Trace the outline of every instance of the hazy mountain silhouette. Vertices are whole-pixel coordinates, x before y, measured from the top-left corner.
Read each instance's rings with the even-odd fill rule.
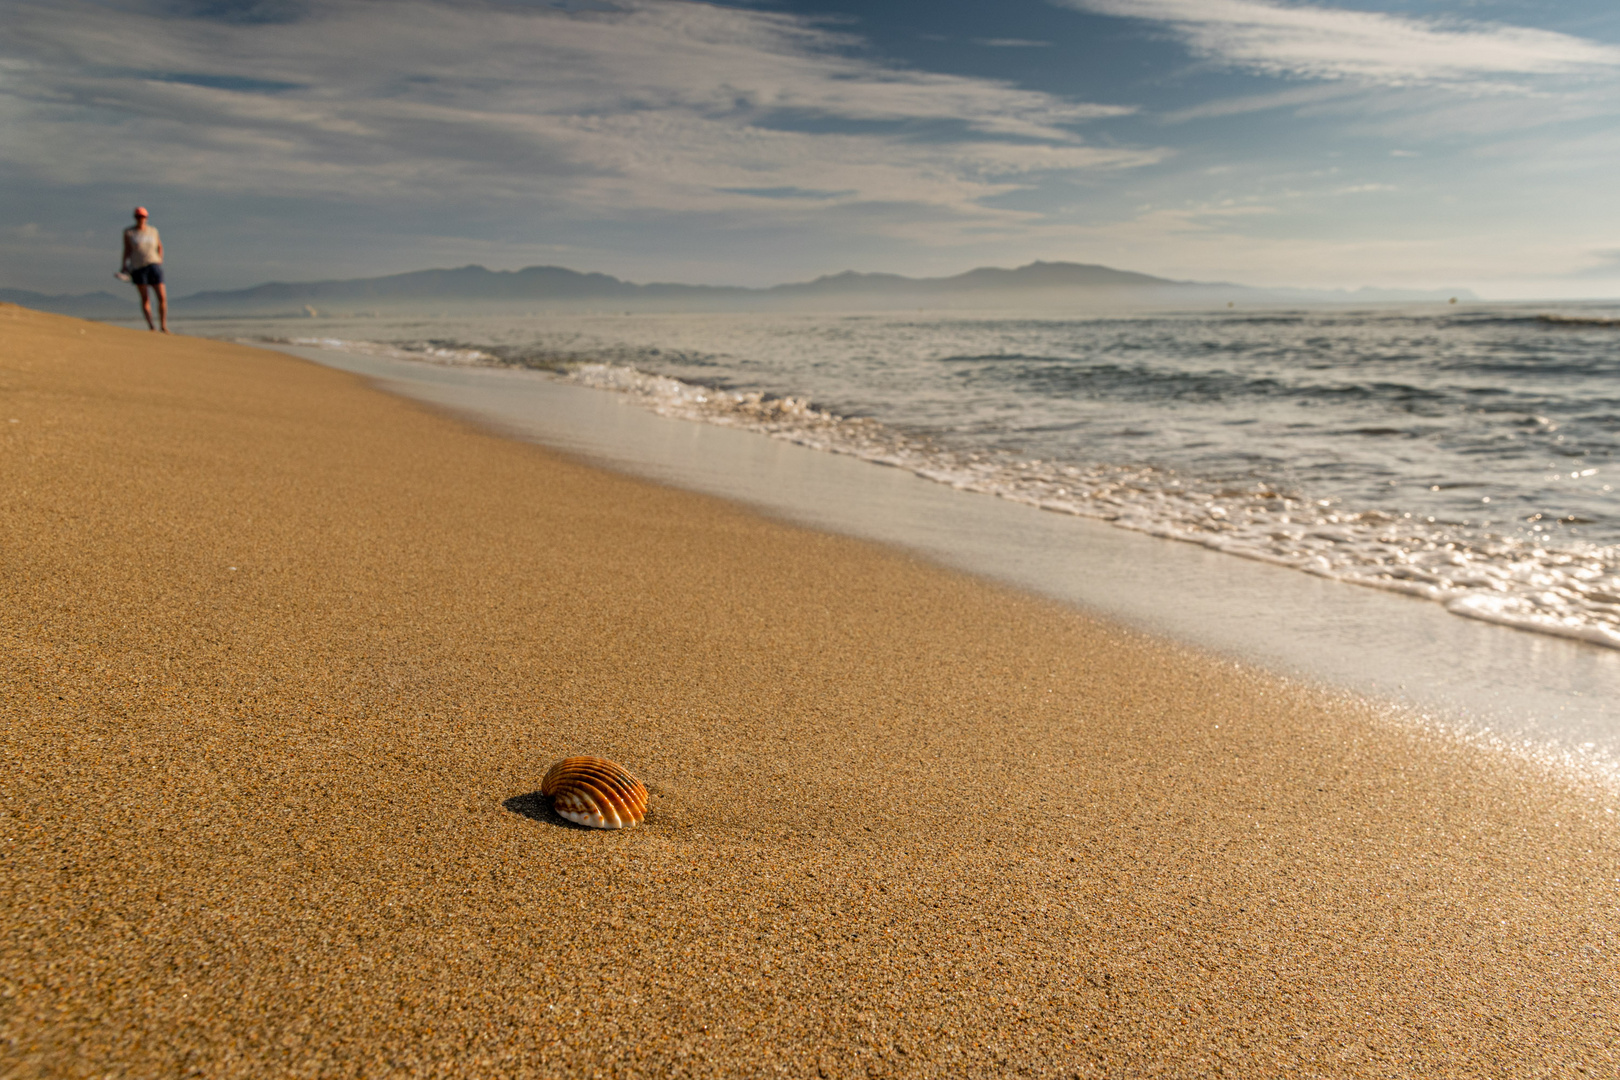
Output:
[[[950,277],[912,278],[891,274],[847,271],[806,282],[756,288],[665,283],[635,284],[601,273],[584,273],[556,266],[536,266],[514,271],[492,271],[476,264],[454,269],[434,269],[370,278],[293,283],[272,282],[240,290],[195,292],[172,301],[176,316],[344,314],[409,306],[454,304],[714,310],[822,308],[989,307],[1064,305],[1206,305],[1222,302],[1375,302],[1474,299],[1466,290],[1434,291],[1363,289],[1354,292],[1256,288],[1233,284],[1177,281],[1093,264],[1036,262],[1014,269],[983,267]],[[0,290],[0,300],[63,313],[107,317],[128,317],[134,300],[101,292],[72,296],[50,296],[18,290]]]
[[[526,301],[546,303],[594,301],[673,304],[767,306],[793,301],[835,298],[900,301],[977,292],[1041,291],[1075,289],[1183,289],[1188,284],[1104,267],[1063,263],[1034,263],[1016,270],[982,268],[952,277],[915,279],[891,274],[846,272],[806,282],[759,288],[662,283],[634,284],[602,273],[583,273],[560,267],[538,266],[515,271],[492,271],[480,266],[420,271],[374,278],[302,283],[270,283],[243,290],[198,292],[179,301],[189,310],[233,309],[256,310],[271,306],[389,303],[404,301]]]
[[[73,295],[52,295],[18,289],[0,289],[0,303],[9,303],[37,310],[90,318],[111,318],[140,315],[135,290],[131,288],[128,296],[121,297],[104,291]]]

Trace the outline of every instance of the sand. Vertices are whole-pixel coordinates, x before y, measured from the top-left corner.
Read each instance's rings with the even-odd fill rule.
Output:
[[[1620,836],[1614,798],[1514,758],[1425,732],[1365,703],[1176,646],[868,544],[775,523],[723,502],[605,473],[375,391],[353,377],[250,347],[130,331],[0,307],[0,343],[0,1076],[1613,1076],[1620,1071]],[[613,757],[647,781],[653,805],[646,827],[613,833],[567,826],[534,793],[549,762],[575,752]]]

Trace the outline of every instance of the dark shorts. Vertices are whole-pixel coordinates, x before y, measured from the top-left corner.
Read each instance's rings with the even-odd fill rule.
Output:
[[[161,264],[152,264],[147,266],[135,269],[130,272],[132,282],[137,285],[155,286],[164,284],[164,281]]]

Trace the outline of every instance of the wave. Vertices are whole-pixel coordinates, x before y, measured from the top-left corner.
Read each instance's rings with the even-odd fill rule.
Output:
[[[447,364],[515,366],[541,370],[567,382],[625,394],[659,415],[749,430],[804,446],[898,468],[960,490],[986,494],[1046,510],[1108,521],[1116,526],[1346,582],[1437,602],[1456,615],[1620,649],[1620,545],[1573,544],[1562,548],[1489,533],[1461,523],[1406,513],[1352,508],[1265,483],[1232,484],[1154,467],[1074,463],[1023,457],[1009,451],[962,449],[870,419],[820,408],[805,398],[706,386],[601,358],[601,348],[585,353],[470,347],[453,342],[427,341],[402,344],[299,338],[278,341]],[[1362,436],[1398,437],[1400,429],[1361,429]]]
[[[1609,327],[1620,327],[1620,318],[1588,316],[1575,316],[1555,314],[1543,314],[1536,317],[1536,321],[1546,324],[1580,326]]]
[[[495,354],[483,349],[451,343],[429,342],[406,344],[396,344],[326,337],[297,337],[258,336],[239,340],[259,344],[278,344],[331,349],[410,360],[427,361],[450,365],[484,366],[502,364],[503,360]]]
[[[1233,487],[1144,466],[1076,465],[1018,457],[1007,453],[958,451],[864,418],[839,416],[799,398],[719,390],[611,363],[582,363],[561,374],[569,382],[629,394],[660,415],[747,429],[799,444],[904,469],[929,480],[1057,512],[1106,520],[1117,526],[1347,582],[1436,601],[1456,615],[1620,649],[1620,547],[1588,545],[1562,550],[1469,530],[1457,524],[1372,510],[1352,511],[1263,484]]]

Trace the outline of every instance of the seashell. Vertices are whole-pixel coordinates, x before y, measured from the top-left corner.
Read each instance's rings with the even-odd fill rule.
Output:
[[[648,803],[648,792],[644,785],[620,765],[604,759],[583,756],[566,758],[552,765],[542,781],[541,794],[552,797],[555,811],[563,818],[590,827],[614,829],[638,825],[644,821]]]

